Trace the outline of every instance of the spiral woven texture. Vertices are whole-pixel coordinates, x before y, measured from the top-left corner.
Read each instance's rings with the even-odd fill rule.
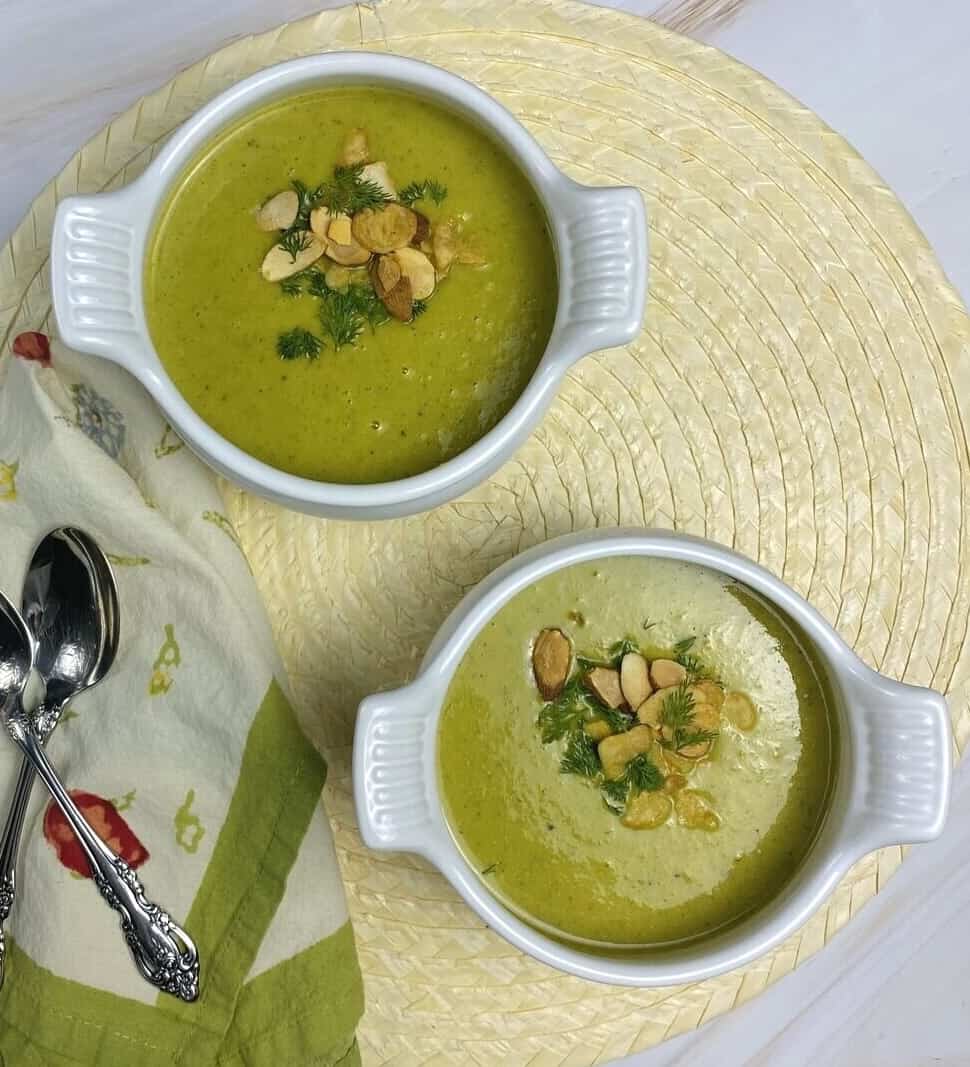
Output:
[[[618,990],[563,976],[523,956],[483,926],[435,870],[412,856],[368,853],[355,830],[349,771],[354,708],[362,695],[410,677],[438,625],[463,592],[515,552],[567,530],[618,524],[669,527],[711,537],[758,559],[812,601],[869,663],[885,673],[949,693],[958,752],[968,739],[968,621],[970,617],[967,408],[970,391],[970,322],[921,234],[877,175],[817,117],[758,75],[718,52],[633,17],[567,3],[499,0],[392,0],[326,13],[229,45],[112,121],[40,196],[0,256],[0,339],[51,324],[47,261],[53,210],[61,195],[118,186],[138,175],[171,128],[227,85],[277,60],[334,48],[384,49],[439,64],[481,85],[517,114],[563,170],[584,183],[636,185],[645,193],[650,217],[652,268],[646,328],[633,344],[582,361],[534,437],[487,484],[454,504],[408,520],[368,525],[313,520],[226,488],[231,510],[265,597],[307,728],[332,759],[328,795],[369,998],[360,1038],[366,1064],[584,1065],[608,1061],[693,1027],[747,1000],[822,947],[879,888],[903,858],[901,849],[885,849],[856,865],[825,906],[799,933],[754,965],[711,981],[663,990]]]

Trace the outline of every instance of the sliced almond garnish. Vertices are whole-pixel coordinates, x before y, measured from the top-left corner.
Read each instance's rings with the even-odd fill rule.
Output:
[[[354,128],[347,133],[337,162],[338,166],[350,167],[366,163],[370,154],[366,131],[360,128]]]
[[[632,829],[652,829],[658,827],[667,821],[673,809],[673,804],[670,797],[659,791],[638,793],[627,802],[625,811],[621,819],[623,825]]]
[[[389,314],[394,318],[403,322],[409,322],[413,317],[413,298],[409,280],[402,275],[396,286],[384,295],[383,302]]]
[[[373,262],[371,269],[371,281],[377,295],[391,316],[400,321],[409,321],[413,316],[413,297],[409,280],[401,273],[399,264],[391,256],[380,256]]]
[[[675,797],[675,805],[678,821],[683,825],[692,829],[700,829],[710,831],[716,830],[720,824],[719,818],[707,800],[695,791],[686,789],[680,791]]]
[[[349,244],[338,244],[332,241],[327,242],[327,255],[340,265],[352,267],[365,265],[371,258],[370,252],[352,239]]]
[[[620,683],[622,692],[626,702],[631,709],[638,709],[652,693],[652,688],[649,678],[649,669],[647,661],[639,652],[628,652],[622,659],[620,669]]]
[[[371,182],[378,186],[384,194],[394,200],[397,196],[397,190],[389,174],[385,161],[378,161],[363,167],[360,174],[361,181]]]
[[[654,741],[653,731],[649,727],[641,725],[623,733],[612,735],[599,742],[598,753],[602,764],[604,776],[610,780],[616,780],[622,777],[627,764],[636,756],[649,751]]]
[[[680,664],[668,659],[658,659],[653,661],[650,668],[650,675],[655,689],[661,689],[679,685],[685,681],[687,676],[686,669]]]
[[[551,700],[558,697],[566,683],[571,665],[572,653],[570,642],[567,636],[558,628],[546,628],[539,633],[533,645],[532,656],[533,671],[537,687],[544,700]],[[390,261],[397,267],[395,260]]]
[[[422,300],[431,296],[434,290],[436,281],[435,269],[429,258],[417,248],[409,247],[403,247],[390,254],[398,263],[403,274],[410,279],[414,299]]]
[[[264,203],[256,215],[256,221],[259,228],[264,231],[283,230],[289,229],[295,222],[299,209],[299,198],[296,192],[292,190],[287,190],[277,194]]]
[[[365,248],[378,253],[388,253],[408,245],[416,232],[417,224],[415,213],[403,205],[392,202],[378,208],[369,208],[356,214],[353,218],[352,229],[354,239]]]
[[[621,688],[619,672],[610,668],[600,667],[595,667],[588,672],[584,679],[585,685],[596,698],[607,707],[613,709],[620,707],[625,702]]]
[[[307,268],[323,255],[326,247],[316,236],[307,232],[304,247],[293,258],[285,248],[278,244],[273,246],[265,256],[261,268],[263,279],[272,282],[278,282]]]
[[[740,730],[747,731],[753,729],[757,721],[757,710],[753,702],[747,694],[740,692],[730,692],[725,697],[721,711],[724,716]]]
[[[348,245],[352,243],[351,219],[349,215],[341,213],[331,217],[327,232],[327,236],[329,241],[339,245]]]
[[[321,206],[312,210],[310,216],[310,229],[321,240],[326,241],[328,237],[328,231],[331,218],[333,217],[326,207]]]
[[[414,212],[417,222],[416,231],[411,243],[416,246],[420,247],[427,254],[431,252],[430,243],[428,250],[423,247],[424,242],[430,237],[431,225],[429,218],[425,215],[415,210]]]
[[[396,259],[391,255],[379,257],[376,264],[376,274],[381,292],[387,292],[393,289],[402,277],[402,270]]]
[[[586,735],[590,737],[594,742],[598,742],[611,735],[612,731],[608,723],[602,720],[594,720],[585,724],[583,728]]]

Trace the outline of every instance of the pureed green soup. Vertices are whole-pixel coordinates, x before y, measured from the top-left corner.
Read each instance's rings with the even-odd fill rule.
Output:
[[[615,557],[565,568],[541,580],[510,601],[479,634],[460,664],[447,694],[438,733],[439,777],[447,818],[461,850],[494,892],[526,920],[558,936],[612,946],[648,946],[692,939],[731,924],[774,897],[799,866],[821,825],[834,777],[837,742],[831,705],[819,671],[789,626],[755,593],[703,567],[642,557]],[[635,710],[610,698],[625,654],[642,658],[661,682],[675,682]],[[536,648],[550,636],[570,642],[570,678],[557,697],[546,701],[537,689]],[[636,753],[619,773],[615,760]],[[627,691],[637,683],[622,671]]]
[[[161,213],[152,240],[144,281],[149,330],[162,362],[187,402],[218,432],[250,454],[282,470],[313,479],[343,483],[377,483],[425,472],[469,447],[504,416],[531,378],[550,336],[557,299],[556,265],[542,207],[528,182],[499,146],[459,117],[410,95],[369,86],[316,91],[284,99],[256,112],[214,139],[188,168]],[[295,180],[311,185],[331,177],[342,146],[353,128],[365,130],[373,160],[385,162],[398,191],[430,178],[430,191],[411,205],[429,220],[433,231],[423,245],[433,263],[436,227],[455,227],[474,254],[450,268],[412,321],[366,325],[353,342],[337,346],[320,324],[321,302],[306,292],[312,277],[295,296],[263,277],[259,266],[279,234],[262,232],[253,220],[260,206]],[[297,329],[322,340],[316,356],[280,359],[280,337]],[[310,272],[323,289],[325,257]],[[368,268],[359,265],[353,283],[368,285]]]

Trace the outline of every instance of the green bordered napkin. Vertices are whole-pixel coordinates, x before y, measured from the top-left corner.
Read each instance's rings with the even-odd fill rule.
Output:
[[[39,784],[35,788],[21,854],[18,895],[7,926],[12,944],[0,1004],[0,1047],[6,1067],[40,1064],[171,1065],[353,1064],[359,1061],[354,1032],[362,1007],[361,981],[329,826],[320,801],[327,767],[297,725],[263,608],[212,476],[176,437],[138,384],[117,367],[79,356],[34,334],[20,336],[0,361],[0,585],[16,603],[32,548],[49,527],[68,524],[88,530],[111,556],[119,586],[123,635],[115,668],[100,686],[77,699],[49,743],[49,753],[93,825],[138,871],[150,898],[171,912],[198,942],[202,963],[201,999],[190,1006],[158,993],[136,974],[114,914],[101,902],[73,836]],[[5,813],[20,757],[0,737],[0,802]]]

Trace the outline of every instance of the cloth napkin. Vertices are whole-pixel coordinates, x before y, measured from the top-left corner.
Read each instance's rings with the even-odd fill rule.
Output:
[[[354,1032],[362,1007],[362,986],[330,829],[321,801],[326,764],[297,726],[266,616],[213,476],[178,439],[142,388],[121,369],[25,333],[0,358],[0,587],[17,604],[30,555],[41,535],[56,525],[76,525],[97,538],[113,563],[120,594],[121,638],[118,658],[106,681],[73,702],[48,744],[49,755],[92,824],[138,872],[149,899],[167,910],[198,942],[201,960],[201,996],[190,1006],[158,992],[136,973],[114,913],[102,902],[76,840],[39,782],[35,787],[21,851],[16,902],[7,923],[9,950],[6,982],[0,994],[0,1047],[6,1067],[57,1064],[156,1065],[347,1065],[360,1062]],[[0,736],[0,818],[11,795],[20,753]]]

